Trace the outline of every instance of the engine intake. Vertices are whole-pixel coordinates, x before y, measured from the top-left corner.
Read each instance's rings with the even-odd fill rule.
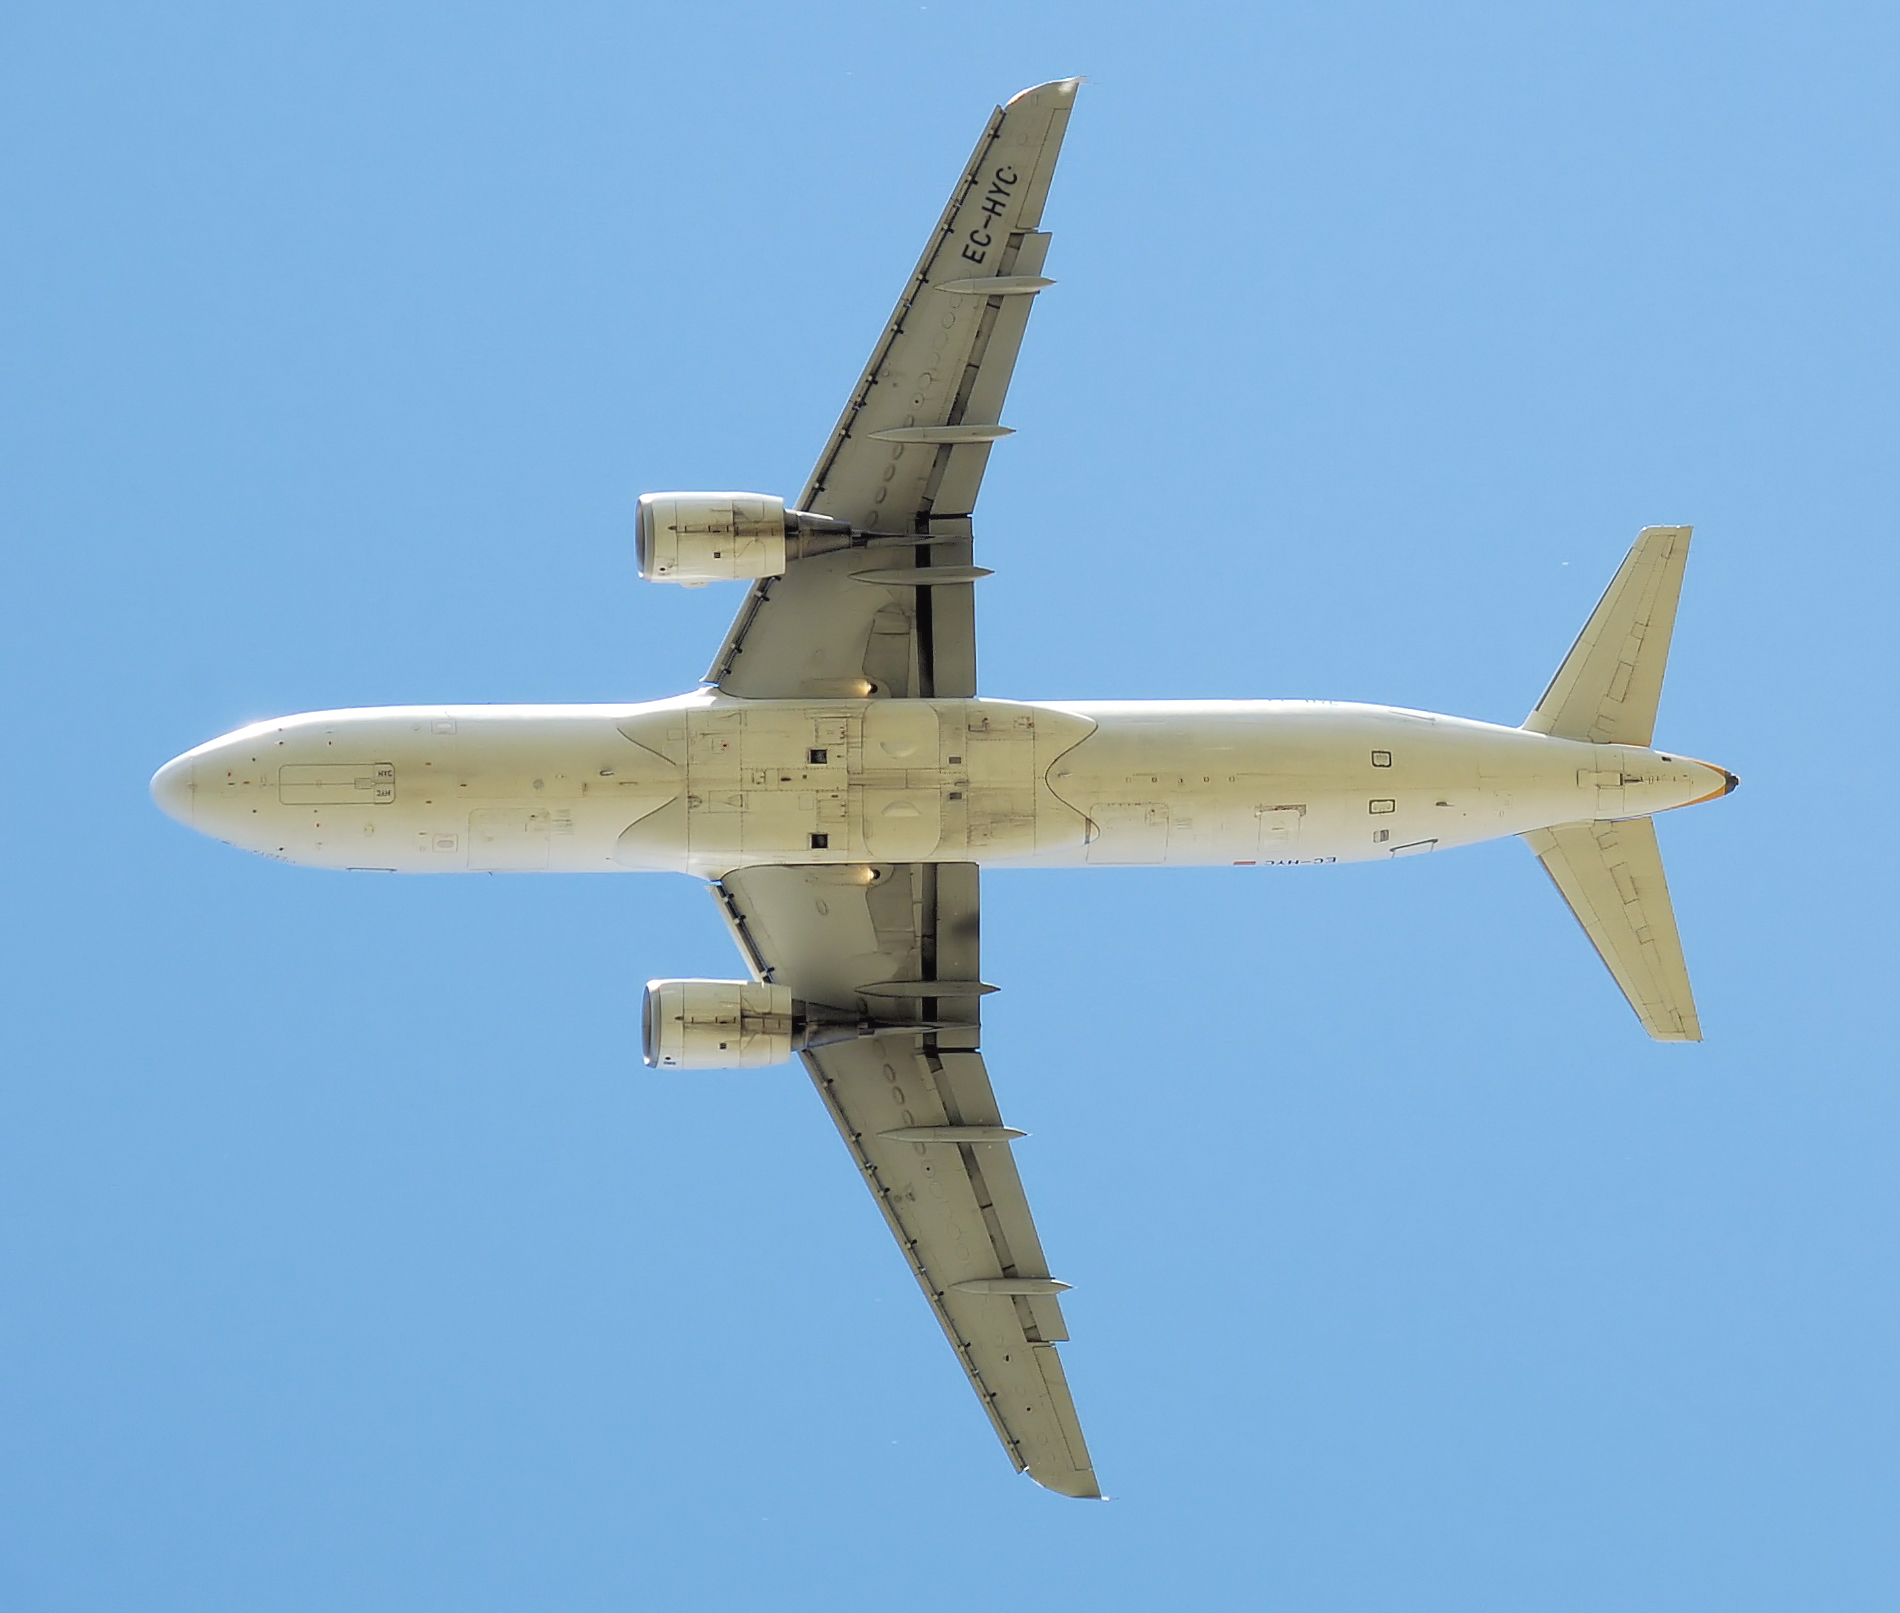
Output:
[[[787,509],[782,498],[739,491],[644,494],[638,501],[636,537],[640,574],[646,580],[696,586],[715,581],[781,576],[792,559],[849,547],[853,536],[849,523],[812,513]]]

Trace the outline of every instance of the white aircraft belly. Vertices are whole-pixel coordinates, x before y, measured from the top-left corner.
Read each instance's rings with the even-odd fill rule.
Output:
[[[311,714],[245,729],[186,755],[194,826],[264,856],[320,866],[414,872],[682,871],[712,877],[746,865],[963,860],[990,866],[1289,865],[1371,860],[1460,845],[1578,820],[1651,812],[1706,794],[1709,769],[1632,747],[1595,745],[1448,717],[1337,702],[1229,701],[1032,704],[984,699],[929,701],[747,701],[707,691],[642,706],[391,708]]]
[[[1587,815],[1576,780],[1580,747],[1489,725],[1380,707],[1297,701],[1085,703],[1068,708],[1097,722],[1097,733],[1061,760],[1047,780],[1052,793],[1087,812],[1097,834],[1079,860],[1094,863],[1286,865],[1372,860],[1518,833],[1525,827]]]

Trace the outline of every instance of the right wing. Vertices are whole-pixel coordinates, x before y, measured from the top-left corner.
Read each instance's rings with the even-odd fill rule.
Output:
[[[1068,1337],[1056,1295],[1066,1285],[1051,1280],[1009,1144],[1018,1133],[1004,1126],[980,1051],[976,996],[904,997],[866,988],[888,983],[972,983],[979,967],[977,866],[911,863],[874,866],[763,866],[738,869],[714,886],[721,909],[757,976],[791,988],[797,999],[848,1009],[894,1024],[892,1031],[817,1047],[801,1057],[1013,1463],[1048,1488],[1077,1498],[1100,1495],[1055,1343]],[[929,1032],[896,1028],[921,1019],[941,1024]]]
[[[866,582],[853,574],[909,567],[912,551],[906,547],[860,548],[794,560],[784,575],[755,583],[706,677],[728,694],[751,698],[966,697],[976,693],[971,516],[993,441],[1008,434],[999,417],[1041,273],[1050,238],[1038,228],[1079,79],[1027,89],[993,114],[801,496],[799,508],[847,521],[860,530],[935,540],[914,548],[916,565],[939,568],[943,580],[928,586]]]

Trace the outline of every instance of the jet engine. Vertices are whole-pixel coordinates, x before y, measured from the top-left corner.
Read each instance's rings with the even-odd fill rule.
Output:
[[[656,980],[647,984],[643,1007],[643,1056],[647,1066],[674,1069],[754,1068],[787,1062],[792,1056],[801,1021],[790,988],[763,983],[709,980]]]
[[[782,576],[791,560],[851,546],[853,532],[850,523],[803,511],[787,510],[782,498],[742,492],[686,492],[643,495],[638,501],[636,536],[640,575],[647,580],[698,586],[714,581]]]
[[[759,982],[710,980],[655,980],[647,983],[642,1012],[643,1058],[648,1067],[675,1069],[755,1068],[787,1062],[797,1053],[848,1040],[889,1035],[910,1036],[934,1030],[975,1028],[965,1020],[885,1020],[861,1010],[843,1010],[793,999],[790,988]]]

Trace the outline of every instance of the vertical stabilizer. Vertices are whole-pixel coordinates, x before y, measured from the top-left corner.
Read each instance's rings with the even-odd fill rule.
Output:
[[[1692,528],[1686,525],[1644,528],[1540,701],[1522,726],[1529,730],[1572,740],[1646,746],[1651,742]]]
[[[1700,1029],[1652,819],[1644,817],[1618,821],[1581,822],[1524,834],[1651,1037],[1663,1041],[1701,1041]]]

